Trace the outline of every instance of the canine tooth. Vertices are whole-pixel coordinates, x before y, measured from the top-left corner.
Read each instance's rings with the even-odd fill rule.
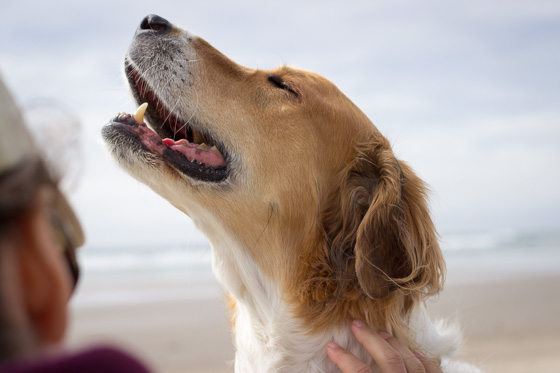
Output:
[[[202,133],[197,130],[193,129],[192,134],[193,132],[193,142],[196,143],[203,143],[205,140],[204,135],[203,137]]]
[[[201,144],[196,148],[204,151],[206,151],[208,150],[208,146],[204,143]]]
[[[147,104],[146,102],[139,106],[137,110],[133,116],[135,120],[139,123],[144,123],[144,116],[148,103]]]
[[[222,153],[218,150],[216,146],[213,146],[209,149],[214,152],[221,157],[223,157]]]

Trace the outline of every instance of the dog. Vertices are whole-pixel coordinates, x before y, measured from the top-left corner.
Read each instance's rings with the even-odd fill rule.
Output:
[[[337,368],[327,357],[325,345],[333,340],[376,369],[375,362],[353,336],[348,325],[357,318],[376,328],[387,331],[411,348],[440,361],[445,372],[478,372],[476,368],[447,359],[459,343],[460,332],[443,329],[429,319],[423,305],[426,298],[441,291],[446,268],[427,204],[426,187],[407,164],[394,157],[390,144],[369,119],[331,82],[317,74],[285,66],[269,71],[242,67],[226,57],[206,41],[154,14],[142,20],[125,59],[125,73],[135,100],[142,105],[136,114],[119,114],[101,131],[111,153],[122,167],[191,218],[211,242],[213,271],[228,293],[236,348],[235,369],[239,372],[336,372]]]

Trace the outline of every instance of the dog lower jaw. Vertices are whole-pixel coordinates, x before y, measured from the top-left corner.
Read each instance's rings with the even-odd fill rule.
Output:
[[[111,151],[122,165],[133,175],[138,173],[135,167],[129,168],[128,164],[136,164],[143,159],[153,165],[157,163],[161,165],[166,165],[187,176],[194,181],[199,181],[218,184],[226,180],[229,176],[229,170],[223,157],[214,153],[211,149],[194,149],[182,150],[185,146],[168,139],[161,139],[160,135],[146,126],[143,122],[144,105],[133,115],[121,113],[111,120],[102,130],[102,134]],[[205,160],[210,159],[215,163],[206,165],[203,163],[198,163],[194,157]],[[192,159],[187,158],[190,153]],[[140,161],[134,158],[141,158]],[[185,139],[183,142],[188,143]]]

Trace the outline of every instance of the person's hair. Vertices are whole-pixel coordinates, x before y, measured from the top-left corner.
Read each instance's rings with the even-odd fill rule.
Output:
[[[50,185],[54,187],[58,184],[52,177],[44,163],[39,157],[28,157],[0,175],[0,258],[6,254],[1,252],[6,247],[1,243],[10,236],[14,225],[24,216],[33,209],[33,200],[41,186]],[[25,331],[19,330],[8,310],[9,306],[4,298],[5,294],[0,293],[0,361],[22,355],[27,348],[29,336],[25,335]],[[0,266],[0,281],[7,281],[2,271],[2,266]],[[0,292],[2,289],[2,284],[0,284]]]

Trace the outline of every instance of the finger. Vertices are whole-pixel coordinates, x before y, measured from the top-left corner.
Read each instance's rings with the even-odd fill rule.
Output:
[[[336,364],[339,369],[344,373],[373,373],[373,369],[361,361],[355,356],[351,353],[333,342],[327,343],[327,353],[331,361]]]
[[[441,370],[440,362],[433,359],[429,359],[420,353],[416,352],[414,352],[414,353],[423,365],[425,369],[426,373],[443,373],[442,368]]]
[[[402,358],[398,351],[394,348],[378,333],[370,328],[362,322],[356,319],[352,324],[351,328],[358,341],[363,345],[373,358],[383,373],[406,373],[406,369]]]
[[[407,373],[426,373],[425,367],[416,355],[402,343],[398,339],[383,331],[380,331],[379,333],[383,339],[384,338],[386,342],[392,346],[400,355],[406,368]]]

